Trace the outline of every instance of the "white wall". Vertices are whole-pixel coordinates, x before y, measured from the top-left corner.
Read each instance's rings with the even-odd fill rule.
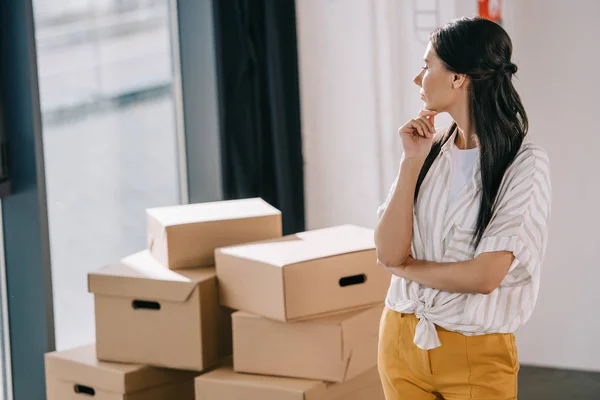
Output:
[[[531,137],[548,151],[552,168],[553,210],[547,256],[543,269],[539,302],[531,320],[517,335],[523,362],[579,369],[600,370],[600,311],[599,307],[600,259],[600,180],[596,171],[600,168],[600,134],[596,128],[600,88],[598,69],[600,58],[597,39],[600,35],[600,2],[593,0],[570,1],[566,0],[505,0],[505,27],[513,39],[515,58],[520,69],[518,86],[529,116]]]
[[[412,2],[392,0],[297,0],[297,18],[304,153],[307,226],[311,229],[345,223],[354,223],[366,226],[374,226],[376,208],[383,200],[396,173],[401,150],[396,131],[402,121],[414,116],[421,106],[418,89],[411,81],[421,65],[426,43],[418,42],[413,31],[411,6]],[[446,1],[440,11],[443,15],[443,23],[453,17],[453,1]],[[425,7],[436,2],[421,1]],[[441,124],[450,120],[439,119]]]
[[[572,6],[568,0],[504,0],[504,25],[513,39],[515,60],[519,67],[517,87],[523,98],[530,120],[530,136],[548,151],[553,171],[553,212],[550,238],[538,306],[531,320],[517,335],[521,361],[525,363],[580,369],[600,370],[600,312],[597,308],[600,277],[600,210],[600,182],[593,171],[600,167],[600,158],[595,154],[600,145],[600,136],[593,127],[600,84],[597,71],[600,60],[595,38],[600,37],[600,1],[582,0]],[[415,35],[413,1],[379,0],[297,0],[297,9],[304,149],[307,226],[311,228],[347,223],[375,226],[375,208],[382,200],[396,171],[401,151],[395,130],[422,106],[411,77],[418,72],[425,46]],[[456,16],[471,15],[477,10],[475,0],[440,1],[439,24],[444,23]],[[436,122],[439,128],[448,124],[450,118],[439,118]],[[418,4],[426,8],[431,2],[419,0]]]
[[[360,0],[326,1],[318,0],[299,0],[297,4],[297,20],[301,92],[302,121],[305,168],[307,226],[312,229],[346,222],[372,226],[373,214],[379,200],[379,169],[376,157],[377,149],[376,133],[378,129],[375,83],[372,13],[370,1]]]

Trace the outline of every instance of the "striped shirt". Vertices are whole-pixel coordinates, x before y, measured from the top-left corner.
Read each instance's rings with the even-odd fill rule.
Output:
[[[387,307],[398,312],[415,314],[419,319],[414,340],[417,346],[428,351],[441,345],[434,325],[469,336],[491,333],[513,333],[530,318],[538,296],[541,264],[543,260],[547,242],[547,228],[551,205],[551,189],[549,160],[544,150],[525,139],[514,161],[506,171],[497,195],[495,211],[476,249],[471,244],[475,229],[481,196],[481,178],[479,160],[475,165],[471,179],[452,201],[448,198],[452,169],[452,153],[456,132],[443,146],[422,184],[414,211],[411,249],[414,259],[435,262],[457,262],[470,260],[485,252],[511,251],[515,258],[500,286],[489,295],[454,293],[438,290],[393,275],[386,299]],[[378,218],[382,215],[390,200],[395,187],[395,180],[385,202],[378,208]]]

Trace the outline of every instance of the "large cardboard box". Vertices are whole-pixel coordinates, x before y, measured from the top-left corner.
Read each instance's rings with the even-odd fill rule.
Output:
[[[155,258],[165,266],[171,269],[176,269],[214,265],[214,250],[220,247],[273,238],[282,237],[282,225],[281,212],[259,198],[204,203],[147,209],[147,218],[148,247]]]
[[[292,321],[310,318],[343,310],[359,308],[384,302],[390,280],[390,273],[377,264],[373,230],[351,225],[335,227],[305,232],[277,239],[222,248],[215,250],[217,275],[219,279],[221,303],[231,308],[282,321]]]
[[[342,383],[327,383],[320,381],[237,373],[230,367],[223,367],[196,378],[196,400],[347,400],[385,400],[379,376],[376,368],[372,368],[367,372],[349,381]]]
[[[243,312],[233,313],[233,349],[234,371],[240,372],[321,380],[335,382],[347,381],[377,366],[377,351],[379,326],[383,305],[379,305],[365,310],[348,312],[301,322],[285,323]]]
[[[211,267],[188,269],[176,272],[163,267],[146,250],[89,274],[89,289],[95,296],[96,340],[98,358],[105,361],[130,362],[179,369],[185,369],[201,371],[214,366],[223,358],[231,354],[231,312],[218,304],[218,290],[215,269]]]
[[[87,399],[110,400],[194,400],[194,378],[198,373],[170,370],[132,364],[109,363],[97,361],[94,344],[65,351],[45,354],[45,363],[47,394],[47,400],[83,400]]]

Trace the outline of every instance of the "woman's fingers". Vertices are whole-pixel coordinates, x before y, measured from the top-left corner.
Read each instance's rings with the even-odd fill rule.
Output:
[[[429,110],[421,110],[416,118],[408,121],[399,131],[404,133],[422,137],[427,138],[431,138],[435,133],[435,127],[433,123],[433,119],[437,112]]]
[[[415,122],[419,127],[419,131],[421,136],[427,138],[429,129],[428,128],[423,122],[418,119],[416,119]]]
[[[424,110],[420,110],[419,114],[418,112],[418,117],[424,116],[431,117],[432,117],[438,114],[436,113],[438,112],[434,111],[423,109]]]
[[[429,133],[434,134],[435,134],[435,128],[432,122],[424,116],[423,116],[418,119],[423,122],[424,122],[428,129]]]
[[[435,128],[434,121],[435,117],[438,113],[435,111],[423,109],[421,110],[420,110],[416,119],[421,121],[425,124],[426,128],[426,131],[430,132],[435,135]]]
[[[413,120],[414,125],[418,127],[419,132],[420,136],[427,138],[429,138],[431,135],[429,126],[423,121],[420,118],[418,119]]]
[[[436,112],[436,114],[429,116],[425,117],[431,122],[431,124],[435,126],[435,117],[437,114]]]
[[[424,117],[433,125],[435,125],[435,117],[438,113],[439,112],[428,110],[421,110],[418,115],[418,118],[423,117]]]
[[[414,121],[416,120],[410,120],[408,124],[407,124],[409,129],[411,130],[411,134],[414,136],[416,135],[421,136],[420,127],[421,126]]]

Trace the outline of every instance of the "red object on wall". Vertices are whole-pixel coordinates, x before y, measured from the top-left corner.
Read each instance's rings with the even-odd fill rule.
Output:
[[[479,16],[490,20],[499,23],[501,22],[502,0],[478,0],[478,14]]]

